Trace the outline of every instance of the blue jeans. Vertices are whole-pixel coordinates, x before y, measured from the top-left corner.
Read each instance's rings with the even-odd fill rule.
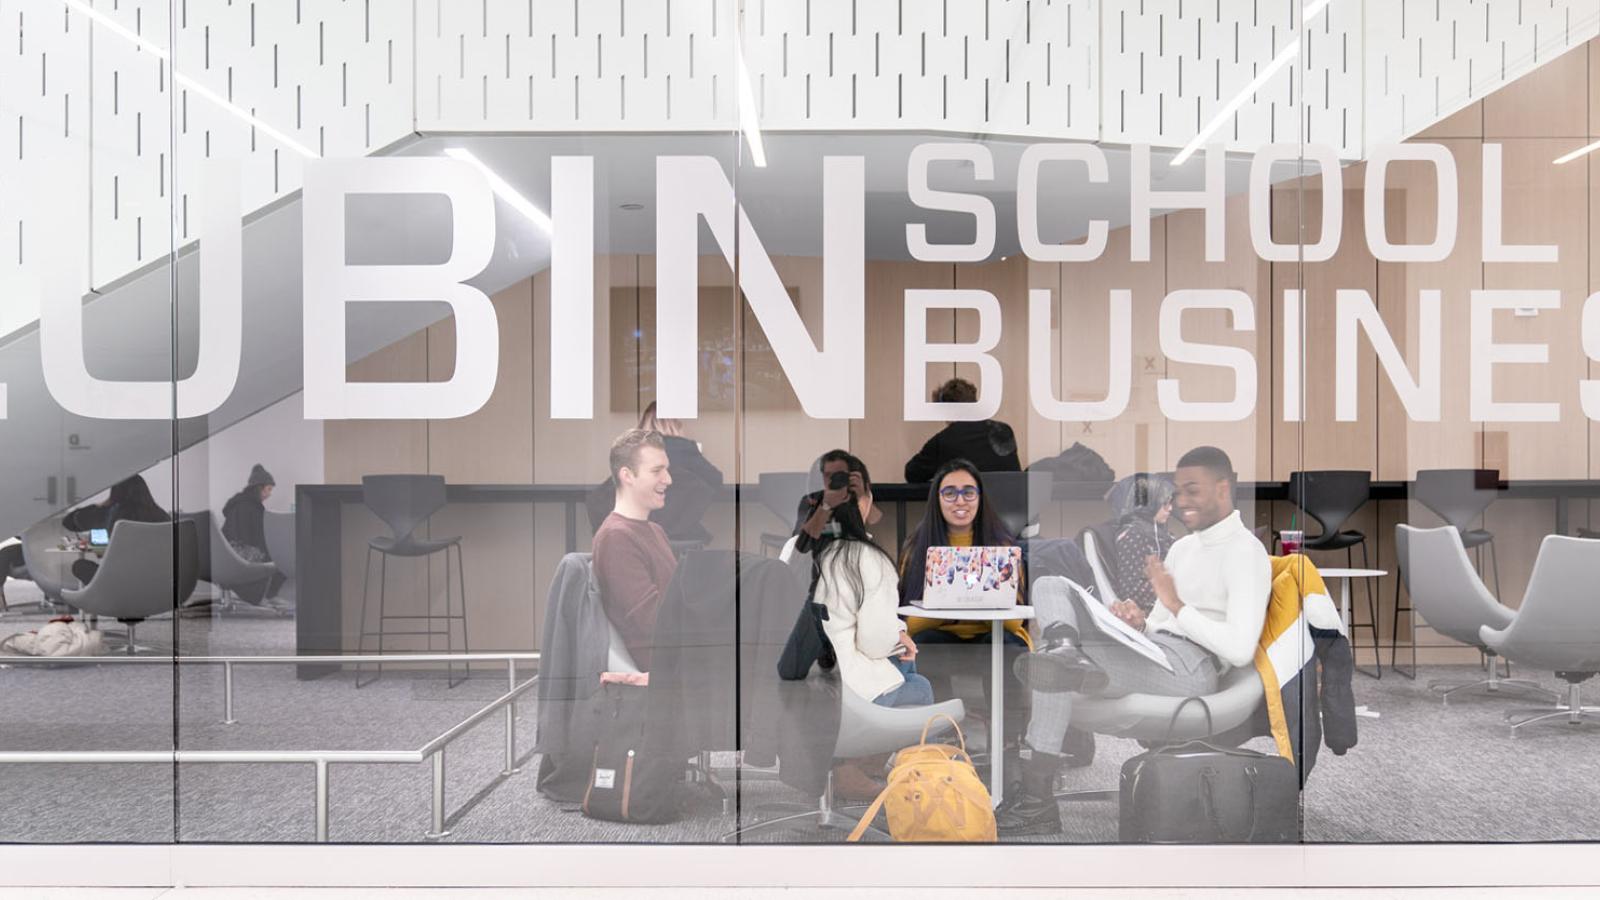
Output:
[[[934,696],[931,684],[927,678],[917,673],[914,661],[891,658],[890,660],[900,670],[905,680],[901,685],[882,694],[874,700],[874,704],[887,707],[905,707],[926,706],[934,704]]]

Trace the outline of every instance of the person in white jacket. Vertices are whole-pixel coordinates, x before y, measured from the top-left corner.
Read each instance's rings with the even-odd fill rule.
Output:
[[[874,542],[864,523],[870,512],[870,486],[864,494],[831,510],[836,532],[824,536],[814,555],[814,588],[811,601],[825,608],[824,629],[836,656],[843,687],[878,705],[896,707],[929,705],[933,703],[932,684],[915,670],[917,647],[897,613],[899,598],[897,569],[891,557]],[[863,482],[870,484],[864,471]]]
[[[1084,595],[1072,593],[1064,579],[1042,579],[1034,585],[1031,598],[1045,644],[1039,651],[1019,658],[1014,668],[1020,680],[1033,690],[1033,706],[1026,741],[1033,753],[1023,766],[1022,790],[1011,794],[996,817],[1000,833],[1014,835],[1059,833],[1061,825],[1052,785],[1061,759],[1040,749],[1058,748],[1070,722],[1073,692],[1114,696],[1138,693],[1188,697],[1214,693],[1220,675],[1231,668],[1251,665],[1265,619],[1271,588],[1271,564],[1263,545],[1242,522],[1232,498],[1236,478],[1228,456],[1219,448],[1203,446],[1187,452],[1176,465],[1174,509],[1189,533],[1172,545],[1165,562],[1153,554],[1146,559],[1146,573],[1158,601],[1147,616],[1133,601],[1119,601],[1110,610],[1131,628],[1144,633],[1165,656],[1164,666],[1109,637],[1080,606]]]

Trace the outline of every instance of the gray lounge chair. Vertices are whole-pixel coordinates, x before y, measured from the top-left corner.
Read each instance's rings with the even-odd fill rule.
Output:
[[[1479,630],[1485,646],[1516,663],[1554,672],[1567,686],[1565,702],[1553,706],[1512,710],[1506,714],[1513,737],[1519,737],[1522,728],[1536,723],[1559,720],[1574,725],[1600,719],[1600,707],[1583,706],[1580,697],[1580,684],[1600,672],[1600,608],[1594,601],[1593,586],[1600,569],[1600,541],[1548,534],[1543,540],[1521,607],[1509,624],[1499,627],[1484,625]]]
[[[1554,699],[1554,694],[1536,682],[1525,679],[1499,677],[1499,654],[1479,635],[1482,628],[1504,628],[1512,622],[1517,613],[1499,603],[1483,583],[1469,559],[1457,529],[1449,525],[1422,529],[1399,523],[1396,527],[1396,552],[1413,609],[1438,633],[1476,648],[1487,656],[1488,678],[1479,679],[1430,681],[1429,685],[1447,704],[1453,695],[1478,688],[1495,695],[1509,689]]]

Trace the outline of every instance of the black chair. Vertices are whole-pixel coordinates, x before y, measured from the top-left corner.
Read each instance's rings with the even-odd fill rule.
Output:
[[[378,654],[384,653],[387,638],[397,636],[427,636],[430,653],[436,636],[445,636],[446,653],[455,653],[454,623],[460,621],[461,653],[469,653],[461,537],[421,538],[414,533],[431,515],[446,504],[446,486],[442,475],[375,475],[362,478],[364,504],[390,528],[391,534],[370,539],[365,568],[358,652],[366,653],[366,637],[376,636]],[[386,575],[389,557],[422,558],[443,552],[445,564],[445,609],[442,614],[434,612],[430,580],[425,614],[388,614],[386,608]],[[367,609],[370,580],[370,562],[375,551],[381,562],[377,629],[369,629]],[[460,612],[451,612],[451,549],[455,550]],[[424,623],[420,628],[397,631],[387,629],[390,619]],[[357,669],[355,685],[359,688],[382,677],[382,666],[380,662],[377,676],[362,682],[360,665]],[[448,668],[448,687],[458,684],[452,663]],[[434,624],[442,620],[444,624],[442,631]]]
[[[1354,568],[1354,550],[1359,546],[1362,555],[1361,568],[1370,568],[1366,537],[1362,531],[1343,528],[1370,498],[1371,473],[1363,470],[1322,470],[1317,471],[1291,472],[1287,486],[1289,499],[1322,528],[1319,534],[1305,536],[1304,550],[1327,552],[1346,551],[1348,568]],[[1381,677],[1380,642],[1374,578],[1366,580],[1369,612],[1369,623],[1350,622],[1351,636],[1359,626],[1369,628],[1372,633],[1376,676]]]
[[[794,520],[801,501],[810,491],[821,488],[820,474],[814,468],[803,472],[766,472],[758,474],[758,500],[779,519],[787,530],[780,532],[762,532],[760,536],[761,554],[776,556],[794,532]]]
[[[1052,473],[1036,472],[982,472],[985,497],[1010,533],[1020,539],[1033,537],[1039,523],[1039,515],[1051,504],[1054,484]]]
[[[1494,501],[1499,493],[1500,473],[1493,469],[1431,469],[1418,471],[1411,487],[1410,496],[1459,531],[1464,550],[1478,549],[1480,571],[1482,550],[1486,546],[1489,552],[1496,598],[1500,596],[1497,559],[1492,531],[1471,527]],[[1411,673],[1396,668],[1398,650],[1398,621],[1402,612],[1410,613],[1414,608],[1408,603],[1404,608],[1400,604],[1400,593],[1404,580],[1397,571],[1391,641],[1391,668],[1408,677],[1415,678],[1416,642],[1414,625],[1409,639],[1413,664]],[[1397,567],[1404,565],[1402,558],[1397,560]]]

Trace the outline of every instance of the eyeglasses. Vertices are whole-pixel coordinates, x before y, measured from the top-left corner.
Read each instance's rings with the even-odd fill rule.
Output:
[[[953,486],[942,487],[938,492],[942,500],[949,502],[954,502],[959,499],[970,502],[976,500],[980,494],[978,487],[973,485],[968,485],[960,488]]]

